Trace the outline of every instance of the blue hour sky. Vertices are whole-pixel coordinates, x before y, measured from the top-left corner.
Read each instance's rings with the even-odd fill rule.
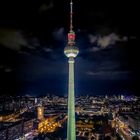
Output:
[[[49,0],[36,2],[31,0],[30,2],[22,1],[16,3],[0,3],[0,73],[1,81],[0,90],[1,94],[11,95],[24,94],[38,95],[42,94],[51,93],[59,95],[67,95],[68,75],[68,66],[67,59],[64,55],[63,50],[67,43],[67,34],[69,30],[69,2],[62,0],[61,2],[56,0]],[[137,4],[133,2],[131,3],[114,2],[110,3],[98,1],[93,2],[89,1],[74,0],[74,28],[76,35],[76,46],[79,48],[80,52],[75,61],[75,85],[76,95],[87,94],[99,95],[100,94],[134,94],[138,95],[138,84],[139,74],[138,70],[139,64],[138,50],[139,46],[138,33],[138,13]]]

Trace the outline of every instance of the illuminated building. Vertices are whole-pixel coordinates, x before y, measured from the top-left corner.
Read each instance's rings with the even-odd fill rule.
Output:
[[[121,100],[124,100],[124,96],[122,94],[121,96]]]
[[[23,124],[23,133],[26,134],[30,132],[33,128],[34,123],[34,119],[29,119],[31,120],[26,120]]]
[[[70,32],[68,34],[68,44],[65,48],[64,51],[65,55],[70,59],[68,60],[69,66],[69,75],[68,92],[68,113],[67,130],[67,140],[75,140],[76,138],[75,120],[75,103],[74,86],[74,58],[78,55],[79,51],[77,47],[75,47],[75,32],[73,30],[72,15],[73,17],[73,4],[72,0],[71,0],[70,5]]]
[[[34,100],[35,104],[37,104],[38,100],[36,97]]]
[[[7,140],[11,140],[18,139],[22,134],[22,124],[23,123],[19,122],[18,123],[13,125],[8,128],[7,136]]]
[[[129,126],[135,131],[140,131],[140,118],[136,115],[134,116],[129,116],[128,119]]]
[[[37,116],[38,120],[43,120],[44,118],[44,107],[40,105],[37,107]]]
[[[43,133],[43,132],[46,133],[50,132],[54,132],[59,125],[58,123],[53,120],[44,120],[40,122],[38,126],[38,132]]]
[[[0,130],[0,140],[6,140],[7,138],[7,130],[5,128],[4,130]]]
[[[112,120],[111,123],[111,127],[114,128],[116,127],[116,123],[115,120]]]

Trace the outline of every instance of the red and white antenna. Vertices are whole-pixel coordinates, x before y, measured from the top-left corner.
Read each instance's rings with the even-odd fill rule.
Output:
[[[72,46],[75,44],[75,32],[73,30],[73,1],[71,0],[70,3],[70,32],[68,34],[68,43],[71,47]]]

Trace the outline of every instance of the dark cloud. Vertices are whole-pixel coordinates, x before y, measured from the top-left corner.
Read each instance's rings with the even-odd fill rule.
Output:
[[[109,80],[121,80],[125,79],[125,80],[129,79],[129,76],[131,72],[129,71],[89,71],[88,70],[87,75],[92,76],[93,76],[94,79],[102,80],[106,80],[104,79]]]
[[[53,50],[54,49],[44,47],[43,50],[46,52],[52,52]]]
[[[48,53],[52,53],[53,51],[53,49],[52,44],[48,44],[46,41],[46,43],[42,43],[39,38],[33,35],[30,35],[30,33],[27,33],[21,30],[12,29],[6,28],[1,28],[0,31],[0,45],[1,43],[2,47],[5,47],[15,51],[17,51],[17,53],[31,55],[31,54],[34,55],[38,56],[43,57],[46,55],[46,56],[50,56],[50,58],[52,54],[50,55],[46,54]]]
[[[40,6],[39,11],[40,13],[45,12],[53,8],[53,1],[51,1],[47,4],[48,3],[45,3]]]
[[[94,46],[91,48],[90,49],[91,53],[92,51],[94,52],[104,49],[109,48],[111,44],[112,46],[116,44],[116,42],[124,42],[128,40],[128,38],[126,36],[122,37],[121,37],[118,35],[114,33],[112,33],[105,36],[97,35],[95,35],[89,34],[89,37],[88,35],[90,43]]]
[[[1,27],[0,32],[0,44],[1,44],[8,48],[19,51],[21,48],[21,46],[28,46],[28,44],[26,40],[24,38],[21,32],[17,30],[7,29],[2,28],[4,29],[2,29]]]
[[[64,28],[62,26],[61,28],[55,29],[52,34],[55,40],[60,41],[64,41],[65,37],[64,32]]]

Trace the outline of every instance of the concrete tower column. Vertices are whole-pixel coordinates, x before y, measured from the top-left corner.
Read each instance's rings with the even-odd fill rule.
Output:
[[[67,130],[67,140],[76,140],[76,136],[75,119],[75,101],[74,84],[74,58],[78,55],[79,51],[79,50],[75,45],[75,32],[73,30],[72,18],[73,12],[73,4],[72,0],[71,0],[70,5],[70,30],[68,34],[68,43],[64,50],[65,55],[68,57],[69,67],[69,75],[68,92],[68,113]]]
[[[68,101],[68,116],[67,131],[67,140],[74,140],[76,139],[76,135],[75,120],[75,102],[74,87],[74,58],[69,58],[69,78],[68,89],[69,87],[68,92],[68,98],[69,96]]]

